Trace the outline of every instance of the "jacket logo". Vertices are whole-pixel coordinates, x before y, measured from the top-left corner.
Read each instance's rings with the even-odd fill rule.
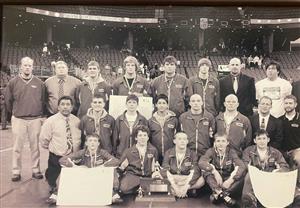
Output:
[[[184,165],[187,166],[191,166],[193,164],[190,162],[185,162]]]
[[[207,121],[203,121],[203,125],[208,126],[209,124],[209,122]]]
[[[209,84],[208,87],[209,88],[214,89],[216,87],[214,86]]]
[[[138,87],[136,88],[143,88],[143,85],[139,84],[135,85]]]
[[[269,161],[270,163],[274,163],[275,162],[275,158],[270,158]]]
[[[243,127],[243,123],[238,122],[237,121],[236,126]]]
[[[168,126],[167,124],[168,128],[172,128],[176,127],[172,124],[168,124]]]
[[[292,127],[298,128],[299,126],[299,124],[291,124]]]
[[[225,165],[232,165],[232,161],[230,160],[228,161],[226,161]]]
[[[108,128],[110,128],[110,124],[103,124],[103,127]]]
[[[32,88],[37,88],[37,86],[35,85],[31,85]]]
[[[147,153],[147,158],[153,158],[153,154],[149,153],[148,155]]]
[[[98,93],[99,92],[103,93],[104,91],[104,89],[100,88],[102,89],[98,89]]]

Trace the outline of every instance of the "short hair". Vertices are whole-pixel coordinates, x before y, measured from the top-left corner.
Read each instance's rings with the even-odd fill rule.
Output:
[[[98,62],[93,60],[88,63],[88,67],[91,66],[96,66],[99,70],[100,68],[100,66]]]
[[[137,138],[138,133],[139,131],[146,132],[149,137],[150,132],[149,128],[147,126],[143,125],[140,125],[136,126],[133,130],[133,135],[132,133],[133,138]]]
[[[272,65],[275,65],[277,70],[279,73],[280,75],[281,71],[281,67],[279,63],[280,62],[278,62],[274,60],[270,60],[270,61],[266,63],[266,71],[268,67]]]
[[[168,56],[164,58],[163,63],[164,65],[167,61],[169,63],[173,63],[177,64],[177,59],[173,56]]]
[[[259,129],[255,132],[254,137],[255,135],[254,139],[258,136],[262,135],[266,135],[268,138],[269,136],[268,132],[264,129]]]
[[[67,63],[64,61],[60,61],[62,60],[58,61],[55,63],[55,67],[56,69],[57,65],[64,64],[68,69]]]
[[[158,95],[156,99],[155,104],[157,104],[160,99],[162,99],[166,101],[168,104],[168,96],[165,95],[165,94],[162,94]]]
[[[128,56],[124,59],[123,64],[124,69],[126,64],[127,63],[131,62],[135,64],[136,68],[136,72],[139,68],[139,63],[137,59],[134,57],[132,56]]]
[[[86,138],[86,142],[89,138],[93,137],[97,138],[99,143],[100,141],[100,136],[98,134],[94,133],[87,135]]]
[[[297,102],[297,98],[293,95],[288,95],[284,97],[284,100],[289,99],[295,100],[294,101],[296,104]]]
[[[70,101],[73,106],[73,99],[69,96],[64,96],[60,97],[58,101],[58,105],[60,105],[61,101],[64,100],[70,100]]]
[[[105,103],[105,98],[99,94],[94,94],[93,98],[92,96],[92,102],[94,99],[98,99],[101,98]]]
[[[199,67],[204,64],[208,65],[210,69],[211,67],[212,69],[212,64],[210,60],[207,58],[201,58],[198,62],[198,67]]]
[[[222,137],[226,138],[227,141],[228,139],[228,135],[224,133],[216,133],[213,138],[214,138],[214,142],[217,138]]]
[[[176,139],[178,135],[183,134],[188,138],[188,137],[187,133],[183,131],[178,131],[180,132],[176,132],[176,134],[174,136],[173,140]]]
[[[259,104],[260,103],[262,99],[267,99],[271,101],[271,105],[272,103],[272,99],[270,97],[266,96],[262,96],[259,100]]]
[[[21,65],[23,61],[28,60],[32,62],[33,64],[34,60],[33,59],[27,56],[22,58],[21,57],[20,64]]]
[[[139,99],[138,96],[137,96],[134,94],[129,94],[126,99],[126,104],[129,100],[133,100],[137,102],[138,103],[139,103]]]

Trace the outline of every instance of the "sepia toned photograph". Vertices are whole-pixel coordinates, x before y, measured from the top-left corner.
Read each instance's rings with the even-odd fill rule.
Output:
[[[163,207],[236,208],[275,207],[300,208],[300,7],[288,6],[249,6],[111,5],[7,5],[2,5],[1,24],[0,141],[0,208],[31,207]]]

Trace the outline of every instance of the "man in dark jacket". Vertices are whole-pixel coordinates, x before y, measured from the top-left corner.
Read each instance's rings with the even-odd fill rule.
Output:
[[[233,94],[237,96],[239,104],[238,111],[247,117],[252,115],[253,113],[253,108],[256,104],[255,84],[254,79],[254,78],[248,76],[241,73],[241,69],[242,67],[241,62],[239,58],[232,58],[229,63],[230,74],[220,80],[220,106],[222,106],[222,110],[224,111],[225,109],[224,105],[225,97],[230,94]]]

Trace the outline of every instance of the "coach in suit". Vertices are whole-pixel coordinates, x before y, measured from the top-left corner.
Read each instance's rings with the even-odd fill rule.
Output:
[[[282,150],[281,145],[283,139],[282,128],[281,120],[277,118],[276,118],[270,114],[270,111],[272,107],[272,99],[266,96],[264,96],[259,100],[258,107],[258,114],[254,114],[254,115],[250,117],[250,123],[251,121],[253,136],[259,129],[263,129],[267,131],[269,135],[270,140],[269,145],[279,150]]]
[[[221,79],[220,80],[220,101],[221,109],[223,112],[225,108],[224,105],[225,97],[230,94],[235,94],[238,98],[239,105],[238,110],[239,112],[246,116],[251,116],[253,113],[253,108],[256,104],[255,85],[254,78],[248,76],[241,73],[241,69],[242,67],[241,62],[239,58],[232,58],[229,63],[230,74]]]

